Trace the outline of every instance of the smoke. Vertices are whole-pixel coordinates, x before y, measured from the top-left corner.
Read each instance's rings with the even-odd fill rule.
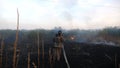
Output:
[[[0,0],[0,22],[2,18],[1,15],[2,17],[2,9],[1,11],[2,7],[2,1]]]
[[[62,2],[64,7],[70,9],[76,5],[78,1],[79,0],[61,0],[61,2]]]
[[[68,13],[70,12],[65,11],[63,14],[65,19],[68,23],[68,24],[71,28],[72,30],[73,28],[73,18],[72,14]]]

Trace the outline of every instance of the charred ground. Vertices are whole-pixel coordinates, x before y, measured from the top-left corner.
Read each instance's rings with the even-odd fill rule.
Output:
[[[114,46],[110,46],[102,44],[91,44],[83,43],[69,42],[68,44],[68,42],[64,44],[67,55],[68,60],[71,67],[72,68],[115,68],[115,63],[117,63],[117,68],[120,63],[120,47]],[[11,50],[7,50],[7,53],[5,50],[3,57],[4,55],[3,62],[4,60],[3,64],[4,68],[12,68],[12,55],[13,51]],[[27,52],[29,51],[24,50],[23,49],[20,53],[19,59],[18,66],[17,68],[26,68],[27,66]],[[52,44],[45,44],[45,49],[44,66],[46,68],[50,68],[49,59],[48,51]],[[61,55],[61,57],[60,61],[56,61],[52,63],[53,67],[54,68],[67,68],[66,65],[63,55]],[[31,68],[33,68],[32,62],[36,63],[37,66],[37,52],[31,52]],[[41,56],[40,63],[41,68],[43,64],[42,65],[43,60]],[[6,65],[7,63],[7,67]],[[42,57],[42,54],[41,55]]]
[[[67,57],[71,68],[118,68],[120,63],[120,45],[119,47],[120,39],[120,29],[118,28],[114,28],[112,29],[108,29],[91,31],[89,30],[73,30],[69,31],[63,30],[64,34],[65,40],[64,44]],[[44,65],[44,68],[50,68],[49,57],[49,49],[53,47],[54,44],[52,40],[55,34],[55,32],[54,30],[29,30],[31,31],[26,30],[22,30],[20,31],[19,32],[19,41],[17,47],[17,54],[18,54],[17,58],[18,62],[17,64],[17,68],[27,68],[28,58],[28,52],[30,52],[30,62],[31,68],[33,68],[32,62],[33,64],[33,61],[36,65],[36,66],[38,65],[37,60],[38,62],[38,58],[37,49],[38,49],[37,42],[37,32],[39,31],[40,45],[40,67],[43,68]],[[15,34],[16,30],[0,30],[0,45],[3,37],[4,38],[4,42],[3,53],[2,58],[3,56],[2,68],[12,68],[13,61],[12,63],[13,57],[13,46],[15,38]],[[58,61],[52,62],[52,67],[55,68],[67,68],[63,55],[61,55],[61,57],[60,61]],[[44,60],[42,57],[41,40],[44,39]],[[74,37],[74,39],[71,39],[71,37]],[[110,43],[107,42],[112,42],[112,44]]]

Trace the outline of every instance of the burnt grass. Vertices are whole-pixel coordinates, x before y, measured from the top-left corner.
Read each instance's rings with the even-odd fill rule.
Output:
[[[94,44],[86,43],[70,42],[65,42],[64,45],[66,53],[68,60],[69,63],[71,68],[115,68],[116,64],[117,66],[117,68],[118,68],[118,67],[120,63],[120,47],[118,46],[111,46],[103,44]],[[67,66],[64,59],[63,55],[62,53],[60,61],[58,61],[52,62],[51,67],[50,67],[48,51],[49,51],[49,48],[52,48],[53,43],[49,43],[45,44],[45,52],[44,59],[42,58],[42,54],[40,54],[40,68],[67,68]],[[21,50],[18,62],[17,68],[27,68],[27,57],[28,49],[25,47],[19,49]],[[13,51],[11,51],[7,49],[6,50],[5,52],[4,50],[3,64],[3,68],[12,68],[12,59]],[[30,56],[31,61],[30,66],[31,64],[31,68],[33,68],[32,62],[34,62],[37,66],[37,52],[32,52]]]

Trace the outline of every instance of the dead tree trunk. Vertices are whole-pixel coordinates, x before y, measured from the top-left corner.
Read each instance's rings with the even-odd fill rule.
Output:
[[[28,52],[28,68],[30,68],[30,52]]]
[[[13,61],[13,68],[16,68],[16,58],[17,60],[16,56],[16,52],[17,48],[18,38],[19,26],[19,13],[17,8],[17,25],[16,36],[14,44],[14,48]]]
[[[37,36],[38,41],[37,39],[38,49],[38,68],[39,68],[40,62],[40,51],[39,40],[39,30]]]
[[[42,64],[42,68],[44,68],[44,40],[42,38],[42,61],[43,59]]]
[[[3,57],[3,52],[4,40],[2,39],[1,45],[0,56],[0,68],[2,68],[2,64],[4,63],[2,63]]]
[[[115,54],[115,68],[117,68],[117,54]]]
[[[51,47],[49,50],[49,60],[50,68],[53,68],[52,63],[52,58]]]

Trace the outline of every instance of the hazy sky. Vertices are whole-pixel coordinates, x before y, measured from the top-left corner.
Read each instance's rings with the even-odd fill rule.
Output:
[[[119,21],[120,15],[120,0],[0,0],[0,29],[16,29],[16,23],[17,13],[16,9],[18,8],[19,9],[20,17],[20,29],[32,29],[43,28],[50,29],[55,27],[56,26],[61,26],[62,28],[71,29],[75,28],[86,29],[96,29],[108,27],[112,26],[112,27],[116,26],[120,26],[120,19]]]

